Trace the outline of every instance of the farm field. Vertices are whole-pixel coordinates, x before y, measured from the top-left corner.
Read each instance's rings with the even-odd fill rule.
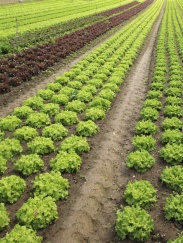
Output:
[[[76,243],[85,242],[120,243],[147,242],[176,243],[183,242],[182,232],[183,228],[182,196],[183,180],[182,176],[183,148],[183,137],[182,133],[183,123],[182,97],[183,57],[183,6],[180,0],[148,0],[138,2],[123,1],[116,7],[106,0],[106,6],[101,9],[100,17],[90,15],[85,26],[78,25],[74,28],[54,38],[53,42],[35,42],[30,48],[1,55],[0,64],[0,203],[1,210],[0,221],[0,243],[9,242],[53,242]],[[91,7],[98,1],[84,1]],[[49,1],[42,1],[46,6]],[[15,6],[16,4],[3,6]]]

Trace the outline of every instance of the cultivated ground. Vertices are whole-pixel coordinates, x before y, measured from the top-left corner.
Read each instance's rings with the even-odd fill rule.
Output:
[[[151,208],[150,213],[155,222],[155,229],[151,237],[147,242],[157,242],[165,243],[169,239],[174,239],[181,229],[179,225],[164,220],[164,216],[162,210],[165,200],[166,195],[170,193],[170,190],[162,186],[158,178],[165,165],[158,155],[159,143],[154,154],[157,162],[152,169],[142,175],[132,170],[127,169],[125,165],[125,160],[128,153],[133,150],[131,143],[134,132],[135,126],[139,118],[140,111],[148,89],[150,85],[153,66],[155,41],[162,18],[164,9],[163,9],[150,34],[137,60],[133,66],[124,83],[104,121],[97,122],[100,127],[100,132],[89,140],[91,151],[83,156],[83,164],[79,173],[72,175],[66,175],[70,183],[69,196],[66,201],[61,201],[57,203],[59,210],[59,220],[49,227],[38,233],[44,237],[44,243],[114,243],[121,242],[130,243],[130,240],[119,241],[116,236],[114,229],[115,225],[116,211],[121,205],[126,205],[122,197],[126,185],[129,180],[138,179],[148,179],[158,190],[158,202]],[[54,81],[54,78],[60,75],[83,57],[79,57],[56,72],[48,78],[39,77],[37,86],[35,80],[24,85],[27,87],[27,92],[23,91],[22,86],[15,89],[9,94],[3,95],[0,98],[1,117],[7,115],[12,111],[14,107],[21,105],[22,101],[35,94],[38,89],[45,87],[46,83]],[[11,209],[16,211],[16,207]],[[74,59],[71,56],[69,60]]]

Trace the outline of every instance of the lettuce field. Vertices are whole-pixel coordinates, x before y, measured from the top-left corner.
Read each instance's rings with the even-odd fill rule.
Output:
[[[140,242],[153,243],[183,243],[183,88],[183,2],[179,0],[75,0],[25,0],[21,1],[4,0],[0,2],[0,214],[0,243],[61,243],[135,243]]]

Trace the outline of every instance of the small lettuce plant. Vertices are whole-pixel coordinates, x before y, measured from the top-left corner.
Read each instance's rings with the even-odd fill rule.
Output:
[[[81,157],[79,155],[72,151],[70,152],[60,151],[56,156],[56,157],[51,159],[50,164],[51,169],[54,171],[58,171],[62,173],[63,172],[73,173],[74,172],[78,172],[82,163]]]
[[[47,114],[39,112],[35,113],[33,113],[29,115],[25,123],[28,126],[35,128],[42,128],[51,123],[49,116]]]
[[[0,127],[1,131],[13,131],[17,128],[21,126],[22,122],[19,118],[13,115],[11,117],[10,115],[5,117],[1,119],[0,120]]]
[[[87,138],[83,138],[75,135],[71,135],[71,136],[67,138],[61,143],[60,147],[61,151],[71,152],[71,151],[75,152],[80,155],[84,153],[84,152],[88,152],[90,149],[89,145],[86,139]]]
[[[27,202],[25,202],[17,212],[16,215],[19,222],[19,223],[24,225],[29,228],[31,227],[31,228],[36,230],[45,228],[58,218],[57,206],[53,198],[49,196],[49,197],[42,198],[44,197],[39,197],[29,198]]]
[[[142,136],[137,135],[136,137],[135,135],[132,141],[132,143],[135,148],[135,149],[139,150],[143,150],[152,151],[155,149],[156,143],[155,139],[151,136],[153,135],[140,135]]]
[[[152,167],[155,162],[155,161],[154,157],[149,154],[148,151],[144,150],[140,151],[137,151],[129,153],[126,160],[126,166],[129,168],[133,168],[137,171],[140,172],[144,172],[148,169]]]
[[[176,165],[171,167],[167,167],[162,171],[161,176],[161,178],[162,182],[166,184],[167,186],[168,187],[172,189],[177,192],[182,192],[183,190],[183,169],[182,165]]]
[[[130,180],[127,185],[124,194],[125,201],[129,204],[128,205],[140,206],[142,208],[147,209],[149,208],[151,204],[156,202],[156,193],[157,191],[152,185],[149,181],[145,180],[136,180],[132,182]]]
[[[55,116],[55,123],[60,123],[64,125],[72,125],[78,122],[79,120],[77,116],[77,113],[73,111],[63,111],[61,112]]]
[[[12,204],[13,203],[17,201],[24,191],[26,187],[26,184],[24,180],[18,176],[14,175],[10,175],[12,176],[2,177],[2,179],[0,181],[0,202],[6,203],[8,202]]]
[[[5,237],[1,239],[0,238],[0,243],[16,243],[14,242],[23,243],[41,243],[42,241],[42,237],[40,236],[36,236],[36,231],[35,231],[32,229],[25,226],[21,226],[18,224],[16,224],[10,233],[7,233]]]
[[[52,138],[40,137],[39,136],[35,138],[35,139],[28,143],[28,147],[31,152],[34,153],[41,155],[49,154],[50,153],[54,151],[55,149],[53,141],[50,139]]]
[[[174,219],[175,221],[181,223],[179,224],[183,224],[183,211],[182,207],[183,203],[183,194],[179,194],[175,195],[170,195],[166,200],[166,202],[164,208],[165,218],[168,220]]]
[[[154,228],[154,222],[153,220],[146,210],[142,209],[138,206],[127,206],[123,208],[123,211],[119,210],[117,211],[116,216],[116,224],[115,229],[118,236],[121,240],[129,239],[135,242],[144,241],[146,241],[149,237]]]
[[[25,106],[17,107],[15,108],[13,112],[13,115],[21,119],[26,119],[30,114],[34,112],[33,109],[28,106],[24,105]]]
[[[33,182],[34,196],[45,197],[50,196],[55,200],[64,199],[68,196],[68,192],[69,184],[68,179],[63,178],[60,173],[61,172],[55,171],[51,171],[50,173],[46,173],[40,174],[37,176],[35,178]]]
[[[42,131],[42,136],[45,137],[51,138],[51,139],[55,141],[56,139],[57,141],[60,140],[64,137],[68,135],[68,130],[61,124],[52,124],[49,126],[45,127]]]
[[[98,132],[99,130],[99,128],[93,121],[89,120],[87,121],[80,121],[77,126],[76,129],[76,133],[81,136],[88,137],[92,136]]]
[[[43,160],[38,156],[40,155],[34,154],[30,154],[28,155],[22,155],[19,160],[17,160],[14,164],[14,168],[15,170],[20,172],[24,175],[28,176],[29,175],[37,172],[41,169],[43,168],[44,164]]]
[[[37,130],[31,127],[27,126],[23,126],[23,127],[16,129],[14,133],[13,132],[13,137],[19,140],[20,141],[29,141],[33,139],[38,136],[38,134]]]

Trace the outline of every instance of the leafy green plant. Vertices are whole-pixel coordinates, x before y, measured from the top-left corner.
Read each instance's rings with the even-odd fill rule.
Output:
[[[28,147],[32,153],[36,153],[40,155],[42,155],[50,153],[54,151],[55,149],[53,142],[50,138],[43,137],[39,137],[39,136],[35,138],[35,139],[28,143]]]
[[[167,89],[166,88],[165,92],[167,96],[171,96],[180,97],[182,96],[182,89],[181,88],[171,87]]]
[[[145,120],[147,120],[156,121],[159,117],[159,112],[155,109],[150,107],[146,107],[142,109],[140,113],[141,118]]]
[[[76,129],[76,133],[81,136],[88,137],[88,136],[92,136],[98,132],[99,131],[99,127],[92,121],[90,120],[86,121],[80,121],[77,126]]]
[[[108,89],[106,90],[110,90],[116,93],[117,91],[118,93],[120,89],[119,88],[116,84],[112,83],[107,83],[103,85],[103,90]]]
[[[85,152],[88,152],[90,149],[89,144],[87,142],[86,138],[78,137],[80,136],[71,135],[71,136],[67,138],[62,142],[60,147],[61,149],[61,151],[71,152],[71,151],[75,152],[80,155],[81,154]]]
[[[6,165],[7,161],[7,159],[6,159],[1,156],[0,157],[0,174],[2,174],[6,171],[7,167]]]
[[[180,131],[183,127],[183,123],[180,119],[176,117],[171,117],[173,118],[165,118],[163,122],[162,121],[162,126],[164,130],[169,129],[180,129]]]
[[[6,209],[4,203],[0,203],[0,213],[1,211],[0,218],[0,230],[2,230],[6,225],[7,227],[10,221],[10,219]]]
[[[55,93],[53,90],[47,89],[43,89],[45,90],[39,90],[37,94],[39,95],[37,96],[39,96],[44,100],[50,100]]]
[[[77,89],[78,90],[82,88],[82,83],[79,81],[74,81],[70,82],[67,84],[69,88],[70,87],[74,89]]]
[[[162,106],[161,102],[159,100],[153,99],[146,99],[143,104],[144,109],[146,107],[150,107],[157,110],[161,110]]]
[[[41,97],[37,96],[34,96],[24,101],[23,104],[24,106],[28,106],[32,108],[33,110],[40,109],[43,105],[43,99]]]
[[[84,85],[86,86],[82,87],[81,91],[89,92],[93,94],[92,95],[96,94],[97,92],[97,90],[95,86],[90,84],[87,84],[89,85]]]
[[[44,128],[42,132],[42,136],[44,137],[48,137],[55,141],[56,139],[57,141],[62,139],[64,137],[68,135],[68,130],[61,124],[51,124],[51,125]]]
[[[152,84],[151,82],[150,88],[151,90],[162,91],[164,87],[164,84],[161,82],[153,82]]]
[[[101,109],[105,111],[107,111],[110,107],[111,103],[110,101],[100,97],[95,97],[91,103],[90,101],[90,108],[94,107],[97,108]]]
[[[166,144],[165,147],[163,147],[160,151],[160,155],[167,163],[174,164],[180,164],[183,160],[183,144],[177,145],[179,144]]]
[[[183,207],[182,209],[183,201],[183,194],[179,194],[175,195],[170,195],[166,200],[165,207],[164,205],[165,218],[168,220],[174,219],[181,224],[183,224]]]
[[[53,198],[49,196],[44,198],[40,197],[29,198],[27,202],[23,204],[21,208],[17,211],[16,215],[21,225],[22,224],[23,224],[28,227],[32,226],[31,227],[36,230],[40,229],[45,228],[55,220],[58,219],[57,205],[55,203]]]
[[[130,206],[126,206],[123,210],[124,211],[118,210],[116,214],[117,216],[115,229],[119,238],[123,240],[127,238],[128,238],[133,241],[137,242],[142,241],[146,241],[150,235],[150,234],[154,228],[154,222],[146,210],[139,208],[141,207]]]
[[[105,111],[101,109],[96,107],[96,108],[94,107],[92,108],[86,109],[85,118],[86,120],[90,120],[94,121],[98,120],[106,118],[105,117]]]
[[[177,81],[173,80],[169,82],[169,87],[183,88],[183,86],[182,81],[175,80]],[[181,77],[181,79],[182,79],[182,78]]]
[[[63,87],[62,86],[60,83],[56,82],[52,83],[48,83],[46,86],[46,90],[47,89],[54,91],[61,91],[59,90]]]
[[[13,131],[17,128],[21,126],[22,122],[20,119],[15,116],[13,116],[9,115],[1,119],[0,120],[0,129],[3,131]]]
[[[153,135],[147,135],[149,136],[145,135],[136,135],[138,136],[134,136],[134,139],[133,137],[132,143],[135,148],[135,149],[139,150],[143,150],[152,151],[155,149],[156,143],[155,139],[151,136]]]
[[[100,97],[110,101],[112,101],[116,95],[114,92],[109,89],[105,88],[107,89],[103,89],[99,94],[98,97]]]
[[[148,169],[152,167],[152,166],[155,162],[155,159],[145,150],[141,150],[143,151],[138,151],[132,152],[128,155],[126,160],[126,164],[128,168],[133,168],[137,171],[140,172],[144,172]]]
[[[79,81],[78,82],[83,84],[87,82],[89,79],[89,78],[92,74],[92,72],[90,72],[90,74],[88,70],[88,75],[87,77],[86,72],[85,70],[85,75],[79,74],[81,75],[78,75],[75,79],[75,81]]]
[[[13,115],[21,119],[26,119],[29,115],[30,114],[34,112],[33,109],[28,106],[24,105],[25,106],[17,107],[15,108],[13,112]]]
[[[68,196],[68,192],[69,184],[68,179],[63,178],[60,173],[61,172],[55,171],[53,171],[49,173],[38,174],[40,175],[36,176],[33,182],[34,196],[44,197],[51,196],[55,200],[64,199]]]
[[[35,173],[39,171],[39,170],[43,168],[44,164],[43,160],[38,156],[40,155],[34,154],[31,154],[27,155],[22,155],[19,160],[17,160],[14,164],[14,168],[16,171],[20,171],[22,174],[27,176],[33,173]]]
[[[183,102],[181,98],[173,96],[169,96],[168,98],[167,96],[165,103],[166,101],[166,105],[174,105],[179,106],[183,104]]]
[[[174,240],[168,240],[168,242],[166,243],[182,243],[183,241],[183,235],[181,234]]]
[[[158,132],[158,128],[157,127],[152,121],[148,121],[142,120],[143,121],[139,121],[136,125],[135,129],[135,133],[138,135],[153,135],[157,133]]]
[[[36,236],[36,231],[35,231],[32,229],[25,226],[21,226],[18,224],[16,224],[10,233],[7,233],[5,237],[1,239],[0,238],[0,243],[16,243],[14,242],[23,243],[41,243],[42,241],[42,237],[40,236]]]
[[[40,111],[48,115],[50,116],[48,117],[52,117],[59,113],[60,108],[58,104],[50,103],[46,104],[44,104]]]
[[[172,105],[168,105],[164,108],[164,112],[165,116],[170,117],[170,118],[173,117],[177,117],[179,118],[183,116],[183,111],[181,107],[182,106]]]
[[[87,80],[87,85],[93,85],[98,89],[102,87],[103,85],[103,84],[102,80],[98,79],[92,79],[88,81]]]
[[[72,125],[78,122],[79,120],[77,116],[77,113],[73,111],[63,111],[61,112],[55,116],[55,123],[62,123],[64,125]]]
[[[25,124],[34,128],[42,128],[51,123],[50,120],[49,116],[47,114],[39,112],[35,113],[33,113],[29,115],[25,123]]]
[[[161,176],[161,178],[162,182],[166,183],[167,186],[177,192],[182,192],[183,190],[183,167],[180,165],[176,165],[171,167],[167,167],[162,171]]]
[[[155,189],[149,181],[145,180],[136,180],[132,182],[128,182],[124,194],[125,201],[129,204],[128,205],[140,206],[140,207],[145,209],[149,208],[151,204],[156,202],[156,194],[157,190]]]
[[[147,94],[147,98],[151,99],[155,99],[160,100],[162,97],[162,93],[163,92],[159,91],[150,90]]]
[[[59,94],[70,96],[74,91],[74,89],[66,86],[62,88],[59,92]]]
[[[15,130],[15,132],[13,134],[14,138],[15,138],[21,141],[29,141],[36,137],[37,135],[38,137],[38,131],[37,133],[36,129],[33,128],[28,126],[24,126],[20,128]]]
[[[69,77],[65,77],[64,75],[57,77],[55,80],[56,83],[61,83],[59,84],[65,85],[70,81]]]
[[[65,108],[65,109],[69,111],[73,111],[77,113],[79,113],[83,112],[86,108],[86,106],[84,102],[78,100],[74,100],[70,102],[69,102]]]
[[[16,155],[22,152],[23,150],[22,146],[20,145],[20,141],[16,139],[13,138],[11,139],[8,138],[6,139],[0,143],[0,157],[2,157],[8,160],[9,159],[15,155]]]
[[[8,202],[12,204],[13,203],[17,201],[20,196],[21,196],[24,191],[26,187],[26,184],[24,180],[18,176],[14,175],[10,175],[12,176],[2,177],[2,179],[0,181],[0,202],[6,203]]]
[[[179,144],[183,143],[183,134],[180,130],[176,129],[172,130],[168,129],[164,131],[161,137],[161,141],[164,143],[174,144],[173,143]]]
[[[91,93],[89,92],[87,92],[82,90],[78,92],[76,96],[78,100],[85,102],[90,102],[91,101],[93,97]]]
[[[51,169],[55,171],[58,171],[62,173],[62,172],[66,172],[71,173],[79,171],[80,167],[82,163],[81,157],[74,152],[72,152],[72,151],[68,153],[64,151],[60,151],[56,156],[55,158],[51,159],[50,164]]]
[[[122,81],[121,77],[115,76],[116,75],[112,76],[108,79],[107,83],[108,82],[109,83],[116,84],[118,86],[122,84],[123,83],[123,79]]]
[[[52,102],[56,104],[63,105],[64,105],[68,104],[69,100],[69,96],[65,94],[56,94],[58,95],[53,95],[51,99]]]

